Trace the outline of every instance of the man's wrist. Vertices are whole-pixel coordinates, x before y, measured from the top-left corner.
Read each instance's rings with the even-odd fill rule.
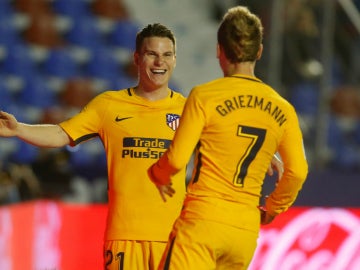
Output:
[[[150,179],[154,184],[158,186],[162,185],[166,185],[170,183],[170,178],[169,181],[165,181],[161,179],[161,178],[157,176],[159,174],[156,171],[158,165],[159,164],[155,163],[148,169],[148,175]]]

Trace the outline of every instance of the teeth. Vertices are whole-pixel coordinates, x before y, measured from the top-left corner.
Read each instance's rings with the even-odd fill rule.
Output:
[[[155,69],[157,70],[152,70],[153,73],[160,74],[164,74],[166,71],[167,70],[159,69]]]

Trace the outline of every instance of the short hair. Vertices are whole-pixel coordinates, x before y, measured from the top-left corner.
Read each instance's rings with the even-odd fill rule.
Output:
[[[137,33],[136,38],[136,52],[140,52],[143,42],[145,38],[154,37],[160,37],[169,38],[172,42],[174,46],[174,50],[176,50],[176,40],[174,35],[172,31],[165,26],[159,23],[155,23],[153,24],[148,24],[147,26]]]
[[[263,34],[263,27],[259,17],[249,11],[248,7],[240,6],[235,6],[237,7],[230,8],[224,16],[220,24],[217,35],[218,43],[220,47],[222,47],[227,58],[232,63],[236,63],[257,60],[257,56],[262,42]]]

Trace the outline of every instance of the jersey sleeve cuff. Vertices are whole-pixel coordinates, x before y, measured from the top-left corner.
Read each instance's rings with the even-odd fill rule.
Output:
[[[151,181],[156,185],[166,185],[170,184],[170,176],[165,173],[165,172],[161,170],[158,163],[154,163],[148,170],[148,175]]]

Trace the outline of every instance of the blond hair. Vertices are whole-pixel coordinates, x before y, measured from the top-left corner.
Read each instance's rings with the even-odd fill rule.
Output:
[[[263,33],[263,27],[259,17],[249,11],[248,7],[240,6],[230,8],[224,16],[219,27],[217,35],[218,43],[223,49],[228,60],[232,63],[244,62],[257,60],[259,50],[262,43]]]

